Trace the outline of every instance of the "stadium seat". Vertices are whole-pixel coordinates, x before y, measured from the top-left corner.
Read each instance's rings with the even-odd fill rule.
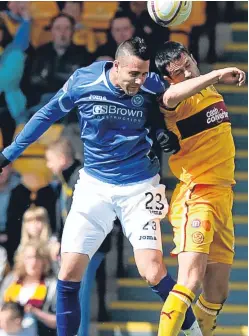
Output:
[[[25,152],[28,150],[33,150],[32,148],[38,148],[40,147],[36,145],[41,145],[46,146],[50,143],[58,139],[60,136],[64,128],[64,126],[60,124],[54,124],[33,144],[28,147]],[[17,126],[14,137],[23,129],[24,125],[22,124],[21,124]]]
[[[92,53],[96,51],[98,45],[96,33],[94,33],[93,29],[85,27],[87,28],[76,31],[75,32],[73,36],[73,41],[76,45],[85,46],[90,53]]]
[[[52,175],[51,171],[47,168],[45,158],[30,157],[24,156],[26,157],[21,157],[15,161],[13,163],[13,168],[23,176],[23,178],[29,182],[25,183],[28,184],[30,190],[36,190],[47,185],[52,179]]]
[[[32,45],[36,48],[42,45],[51,41],[51,35],[50,31],[45,30],[44,28],[50,24],[51,19],[55,16],[59,14],[59,9],[55,1],[46,1],[44,2],[40,1],[32,1],[30,5],[31,16],[33,21],[31,32],[31,41]]]
[[[33,20],[38,20],[43,19],[47,21],[58,14],[59,14],[59,9],[57,5],[56,1],[31,1],[30,7],[31,15]]]
[[[96,1],[92,2],[88,1],[84,3],[84,10],[82,16],[83,21],[86,26],[95,29],[100,29],[107,30],[109,27],[111,19],[113,18],[118,8],[118,2],[116,1],[108,2],[110,1]]]
[[[46,146],[60,137],[62,131],[64,126],[59,124],[55,124],[50,127],[37,141],[29,146],[23,153],[13,164],[14,169],[27,178],[28,181],[31,181],[30,184],[34,183],[34,188],[40,188],[46,185],[50,182],[52,178],[52,174],[50,170],[46,166],[45,154]],[[15,134],[15,136],[23,129],[24,125],[22,124],[17,127]]]

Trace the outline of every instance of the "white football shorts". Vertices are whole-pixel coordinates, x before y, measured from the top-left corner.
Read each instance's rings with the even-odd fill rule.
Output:
[[[61,252],[72,252],[86,254],[91,258],[113,227],[113,223],[116,217],[120,219],[124,233],[131,243],[134,249],[151,249],[162,250],[160,220],[166,216],[168,209],[168,204],[165,195],[165,185],[159,184],[160,178],[158,174],[152,178],[131,184],[121,185],[108,184],[97,179],[91,176],[82,169],[80,171],[80,177],[76,184],[71,209],[68,215],[65,225],[62,239]]]

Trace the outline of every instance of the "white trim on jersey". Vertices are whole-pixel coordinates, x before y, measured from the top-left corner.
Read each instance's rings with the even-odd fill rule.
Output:
[[[126,107],[127,105],[122,103],[116,102],[118,101],[113,101],[105,99],[101,100],[87,99],[90,97],[85,97],[81,98],[79,100],[75,101],[75,103],[84,102],[96,102],[100,104],[101,103],[106,103],[104,102],[111,103],[119,105]]]
[[[84,121],[84,125],[81,132],[81,136],[83,136],[85,129],[87,125],[87,121]]]
[[[153,143],[153,140],[152,139],[148,137],[148,135],[150,131],[147,127],[146,130],[148,132],[146,136],[146,139],[150,144],[152,148]],[[150,148],[147,153],[146,155],[148,155],[150,153],[151,149],[151,148]]]
[[[65,92],[62,96],[58,98],[58,103],[60,107],[61,110],[66,113],[70,111],[71,111],[72,108],[68,109],[67,109],[63,106],[62,101],[61,101],[63,97],[67,92]]]
[[[93,86],[98,84],[102,82],[103,80],[104,82],[105,73],[104,75],[105,68],[102,73],[95,81],[91,83],[78,86],[78,88],[83,88]]]
[[[141,88],[143,91],[156,95],[157,93],[150,90],[146,88],[142,85]]]
[[[88,84],[80,85],[79,88],[83,88],[93,86],[98,84],[102,82],[103,80],[103,82],[107,88],[111,91],[111,90],[107,82],[107,80],[105,74],[105,69],[104,67],[102,74],[93,82]]]

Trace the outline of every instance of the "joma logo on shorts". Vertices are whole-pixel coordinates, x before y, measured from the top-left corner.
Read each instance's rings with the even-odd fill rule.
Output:
[[[157,240],[157,238],[152,236],[140,236],[139,240]]]

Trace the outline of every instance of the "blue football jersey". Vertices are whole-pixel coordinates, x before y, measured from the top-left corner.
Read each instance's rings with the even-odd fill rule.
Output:
[[[158,120],[156,128],[164,128],[163,118],[160,114],[155,95],[164,92],[165,88],[158,75],[151,72],[137,94],[133,96],[126,95],[122,89],[113,86],[109,79],[109,73],[113,62],[96,62],[89,66],[76,70],[65,84],[51,100],[32,117],[11,145],[4,150],[3,154],[8,160],[12,161],[18,157],[28,145],[36,140],[55,122],[77,107],[80,119],[81,137],[84,144],[84,168],[87,173],[103,181],[114,184],[125,184],[140,181],[156,175],[159,171],[159,160],[151,151],[153,141],[150,136],[150,130],[153,123]]]

